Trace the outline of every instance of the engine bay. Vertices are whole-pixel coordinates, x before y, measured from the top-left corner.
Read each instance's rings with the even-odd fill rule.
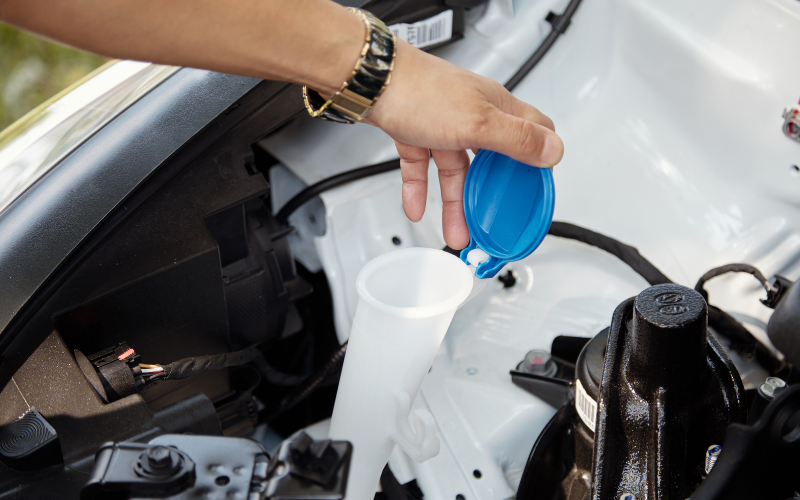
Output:
[[[790,499],[798,496],[800,461],[800,286],[800,212],[797,207],[798,149],[790,124],[798,74],[776,47],[797,46],[800,17],[796,2],[740,2],[734,7],[634,1],[534,2],[370,2],[377,15],[404,27],[453,10],[452,38],[428,51],[515,87],[516,95],[553,115],[570,153],[554,172],[558,192],[555,220],[541,248],[486,282],[455,315],[409,410],[430,413],[441,445],[435,457],[419,463],[398,447],[392,451],[375,497],[381,500],[501,500]],[[4,388],[0,394],[0,498],[210,498],[346,499],[353,444],[327,437],[357,303],[356,277],[369,261],[393,251],[419,247],[454,253],[442,240],[441,205],[435,164],[430,162],[427,212],[419,223],[410,223],[402,210],[399,165],[391,138],[369,125],[342,126],[316,121],[306,115],[296,85],[258,81],[177,150],[81,241],[2,334]],[[555,31],[559,40],[526,79],[516,76],[534,48]],[[760,32],[781,24],[774,36],[757,43],[733,36],[750,23]]]

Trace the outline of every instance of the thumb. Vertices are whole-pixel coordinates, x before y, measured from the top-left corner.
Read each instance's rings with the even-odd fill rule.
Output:
[[[478,128],[479,134],[475,141],[480,147],[504,154],[524,163],[538,167],[547,168],[552,167],[560,161],[563,155],[564,149],[563,143],[557,134],[546,127],[520,117],[504,113],[496,108]]]

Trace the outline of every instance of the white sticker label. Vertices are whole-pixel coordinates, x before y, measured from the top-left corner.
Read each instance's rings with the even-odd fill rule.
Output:
[[[579,379],[576,379],[576,386],[575,407],[578,414],[581,419],[589,428],[593,433],[595,430],[595,423],[597,411],[597,404],[585,391]]]
[[[395,34],[399,38],[418,48],[422,48],[440,43],[448,40],[452,37],[453,19],[453,10],[447,10],[437,15],[422,21],[412,24],[401,23],[388,26]]]

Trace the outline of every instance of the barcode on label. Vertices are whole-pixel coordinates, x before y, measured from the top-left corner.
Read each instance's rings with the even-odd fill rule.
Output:
[[[448,40],[452,37],[453,17],[453,10],[447,10],[437,15],[422,21],[412,24],[401,23],[388,26],[395,34],[399,38],[418,48],[422,48],[443,42]]]
[[[576,379],[576,386],[575,407],[578,414],[582,421],[594,432],[597,409],[597,404],[585,391],[579,379]]]

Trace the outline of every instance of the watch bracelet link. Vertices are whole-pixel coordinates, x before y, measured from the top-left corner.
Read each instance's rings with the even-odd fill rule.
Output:
[[[396,40],[393,32],[387,28],[385,24],[369,12],[354,8],[348,8],[364,21],[366,28],[365,42],[358,61],[348,80],[342,85],[341,89],[327,101],[317,92],[304,85],[303,94],[305,106],[311,116],[341,123],[351,124],[356,123],[369,114],[373,106],[390,81],[396,54]]]

